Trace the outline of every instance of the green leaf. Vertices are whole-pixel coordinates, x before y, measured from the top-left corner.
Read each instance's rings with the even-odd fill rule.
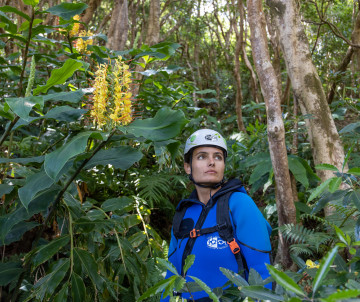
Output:
[[[220,302],[219,298],[215,295],[212,291],[204,282],[197,278],[193,276],[188,276],[191,278],[205,291],[214,302]]]
[[[342,241],[346,246],[350,243],[347,242],[345,233],[338,227],[335,225],[333,226],[337,235],[341,242]]]
[[[39,86],[33,91],[34,96],[42,92],[46,93],[49,88],[53,86],[65,83],[66,80],[73,75],[74,72],[80,68],[83,64],[80,62],[73,59],[68,59],[61,68],[53,70],[49,79],[46,84],[47,85]],[[71,3],[64,3],[62,4],[67,4],[71,5]]]
[[[66,3],[60,3],[62,4],[55,6],[51,7],[46,11],[52,14],[60,17],[65,20],[69,20],[76,15],[79,15],[89,6],[83,3],[68,3],[64,2]]]
[[[167,260],[160,258],[157,257],[156,259],[158,264],[159,264],[171,272],[175,275],[179,276],[179,274],[176,269],[174,265],[170,262]]]
[[[30,5],[34,7],[39,3],[39,0],[23,0],[23,1],[26,5]]]
[[[74,251],[74,256],[76,260],[80,263],[87,273],[90,278],[96,286],[98,290],[102,291],[103,289],[103,280],[98,273],[98,269],[97,265],[95,261],[89,252],[79,248],[75,248]]]
[[[195,91],[196,94],[211,94],[216,95],[216,91],[212,89],[207,89],[203,90]]]
[[[73,272],[72,276],[71,277],[71,289],[73,301],[85,301],[86,291],[85,285],[81,277],[75,273]]]
[[[174,110],[167,108],[161,108],[156,114],[154,118],[145,119],[143,120],[136,120],[125,128],[129,133],[133,134],[137,137],[144,137],[147,139],[154,141],[160,141],[167,140],[174,137],[178,135],[184,126],[188,121],[185,117],[183,112],[179,110]]]
[[[285,299],[283,296],[275,294],[274,292],[262,286],[249,286],[247,287],[243,287],[241,290],[242,293],[254,299],[257,299],[263,301],[263,300],[278,301],[285,301]]]
[[[88,169],[95,166],[100,165],[105,166],[109,164],[113,166],[116,169],[128,170],[134,163],[140,160],[143,156],[142,152],[139,151],[129,146],[121,146],[119,147],[103,150],[101,150],[86,164],[85,169]]]
[[[354,168],[349,169],[347,173],[350,174],[358,176],[360,176],[360,168],[356,167]]]
[[[323,163],[324,164],[319,164],[315,166],[315,169],[320,170],[328,170],[336,172],[340,172],[339,171],[334,165]]]
[[[288,160],[289,168],[291,172],[294,176],[297,181],[299,181],[306,189],[309,185],[309,182],[307,176],[307,172],[301,161],[300,161],[298,157],[294,156],[288,156]]]
[[[335,177],[330,179],[332,180],[329,183],[329,190],[332,194],[333,193],[339,188],[342,181],[342,178],[340,177]]]
[[[62,302],[67,301],[68,289],[68,285],[69,287],[68,283],[65,283],[62,288],[55,296],[53,302]]]
[[[348,193],[346,198],[348,202],[352,202],[360,212],[360,191],[350,191],[352,192]]]
[[[264,175],[270,172],[272,168],[272,165],[271,160],[269,157],[268,160],[262,162],[256,166],[251,175],[249,180],[249,184],[253,184],[254,183],[258,180]]]
[[[22,164],[27,165],[25,164],[34,163],[41,163],[44,161],[45,157],[46,156],[36,156],[38,157],[22,158],[0,158],[0,164],[5,163],[10,163],[10,162]]]
[[[38,97],[31,96],[29,97],[9,98],[5,99],[6,102],[13,112],[21,118],[25,120],[26,121],[30,121],[31,119],[32,118],[28,115],[34,106],[38,107],[39,109],[43,108],[44,104],[43,98],[38,96]]]
[[[4,195],[9,194],[14,188],[13,186],[5,184],[0,184],[0,198]]]
[[[188,270],[193,264],[195,260],[195,255],[191,254],[190,255],[189,254],[185,260],[185,263],[183,269],[185,275]]]
[[[22,272],[23,271],[22,267],[22,263],[19,261],[17,262],[0,262],[0,286],[5,286],[17,279]]]
[[[34,174],[28,177],[24,186],[18,190],[19,197],[24,207],[27,209],[30,202],[35,196],[38,193],[50,187],[54,182],[54,180],[49,177],[45,172],[46,171],[41,171],[39,172]]]
[[[333,178],[329,178],[319,185],[311,194],[308,200],[309,203],[311,201],[320,195],[326,189]]]
[[[337,254],[338,248],[336,245],[333,249],[328,252],[326,256],[322,259],[320,263],[320,267],[317,271],[316,275],[313,282],[313,295],[315,294],[321,283],[326,276],[330,269],[330,267],[335,258],[336,254]]]
[[[7,12],[14,13],[29,21],[31,20],[30,16],[28,16],[28,15],[12,6],[6,6],[8,5],[0,7],[0,11],[1,11],[5,13]]]
[[[267,263],[267,268],[272,277],[276,280],[275,281],[287,290],[301,296],[305,296],[299,285],[283,272],[282,272],[278,270],[274,267],[268,264]]]
[[[44,168],[48,176],[55,180],[58,176],[59,173],[69,159],[85,151],[87,144],[88,139],[93,133],[89,131],[84,131],[86,132],[81,132],[76,136],[69,142],[64,145],[53,152],[45,156]]]
[[[12,36],[15,38],[22,38],[22,39],[25,43],[27,41],[20,36],[21,35],[10,35],[12,34],[15,34],[17,33],[17,25],[13,23],[11,19],[7,17],[4,13],[0,11],[0,22],[4,24],[3,26],[7,32],[11,33],[9,36],[9,34],[2,34],[1,37],[8,37]]]
[[[123,209],[134,203],[133,199],[130,198],[126,196],[122,196],[124,197],[116,198],[112,198],[105,201],[101,206],[101,207],[105,212],[122,210]]]
[[[70,235],[64,235],[49,242],[48,244],[40,246],[36,252],[35,256],[32,260],[34,267],[36,267],[49,259],[54,255],[64,246],[68,243],[70,239]]]
[[[73,108],[69,106],[58,106],[53,108],[46,113],[42,118],[50,119],[54,119],[59,121],[63,121],[70,122],[76,121],[84,114],[89,110],[81,109],[79,109]]]
[[[6,234],[4,245],[8,245],[13,242],[19,241],[24,234],[25,233],[30,230],[37,226],[41,225],[40,224],[34,221],[26,222],[22,221],[11,228],[10,232]]]
[[[83,90],[79,89],[75,91],[65,92],[56,93],[44,95],[43,98],[44,102],[49,101],[57,102],[62,101],[72,103],[77,103],[83,98],[84,94]]]
[[[332,294],[323,300],[328,302],[345,301],[348,299],[355,298],[359,296],[360,296],[360,290],[352,289],[354,290],[344,290],[338,291]]]
[[[52,295],[58,286],[65,276],[70,266],[70,259],[67,259],[63,258],[54,263],[54,265],[50,268],[49,273],[42,278],[34,285],[34,289],[35,289],[37,293],[37,297],[41,300],[43,300],[46,294],[51,295]]]
[[[233,283],[237,286],[242,288],[243,287],[249,286],[248,282],[242,277],[238,274],[228,269],[224,268],[221,267],[220,269],[223,274]]]
[[[157,284],[150,288],[140,297],[139,297],[137,301],[141,301],[148,298],[153,296],[161,292],[166,288],[169,283],[171,283],[174,278],[176,278],[176,276],[171,276],[170,278],[159,281]]]

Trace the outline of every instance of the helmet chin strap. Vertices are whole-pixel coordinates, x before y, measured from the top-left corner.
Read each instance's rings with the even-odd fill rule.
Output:
[[[211,184],[207,185],[199,183],[195,181],[192,175],[192,156],[191,154],[190,161],[190,172],[189,177],[188,175],[190,181],[191,181],[196,185],[203,188],[209,188],[216,189],[220,187],[224,184],[225,181],[224,178],[219,182],[214,184]]]

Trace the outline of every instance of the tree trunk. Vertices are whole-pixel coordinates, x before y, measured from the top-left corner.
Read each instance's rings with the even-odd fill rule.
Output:
[[[114,50],[124,50],[127,39],[129,26],[128,15],[128,0],[115,0],[114,10],[111,17],[110,23],[110,27],[108,33],[108,38],[107,47]]]
[[[261,0],[249,0],[248,3],[249,25],[250,23],[252,52],[263,95],[266,103],[268,130],[268,137],[270,153],[276,184],[276,202],[279,222],[279,226],[291,223],[296,224],[296,210],[293,200],[285,140],[285,130],[282,118],[281,105],[281,94],[276,76],[275,70],[271,63],[268,47],[266,31],[265,27],[266,23]],[[279,231],[279,242],[277,258],[284,268],[289,268],[292,263],[289,252],[289,244]]]
[[[85,11],[84,15],[81,17],[81,21],[85,23],[85,24],[89,24],[93,17],[94,13],[97,9],[101,3],[102,0],[89,0],[88,3],[88,7]]]
[[[303,115],[311,115],[311,118],[305,120],[312,149],[313,156],[315,164],[326,163],[334,165],[341,171],[344,160],[344,151],[333,119],[327,101],[321,82],[316,69],[312,61],[308,41],[303,28],[295,0],[266,0],[278,28],[280,41],[292,87],[300,106]],[[316,171],[323,181],[334,176],[333,171],[323,170]],[[326,214],[329,213],[327,208]]]
[[[150,46],[158,43],[159,42],[160,34],[160,0],[151,0],[150,3],[150,8],[148,22],[147,31],[147,35],[144,43]]]

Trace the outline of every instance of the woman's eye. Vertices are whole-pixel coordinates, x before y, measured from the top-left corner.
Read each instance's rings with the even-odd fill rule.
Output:
[[[204,156],[203,155],[199,155],[198,158],[199,160],[204,159]]]
[[[218,160],[222,160],[223,159],[222,156],[219,155],[214,157],[216,158],[214,159]]]

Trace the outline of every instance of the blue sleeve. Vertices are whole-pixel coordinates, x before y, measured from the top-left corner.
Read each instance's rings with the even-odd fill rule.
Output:
[[[242,252],[246,260],[249,271],[253,267],[261,276],[263,280],[270,276],[265,264],[270,263],[271,245],[269,235],[271,231],[271,227],[270,226],[252,199],[246,194],[238,192],[231,195],[229,202],[230,212],[231,210],[231,216],[235,229],[236,237],[240,243]],[[264,286],[271,289],[272,284],[271,283]]]

